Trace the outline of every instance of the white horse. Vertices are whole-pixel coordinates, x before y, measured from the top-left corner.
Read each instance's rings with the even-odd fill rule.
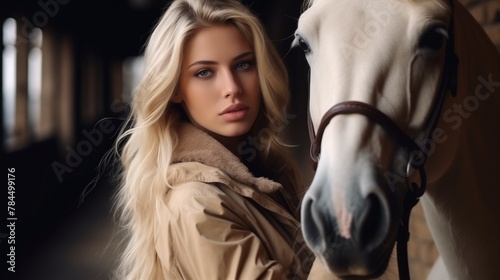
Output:
[[[421,200],[426,217],[440,256],[429,276],[433,279],[500,279],[500,54],[479,25],[459,2],[451,0],[312,0],[299,18],[294,44],[303,48],[310,67],[310,118],[316,137],[312,155],[319,155],[316,173],[302,203],[302,228],[307,244],[330,271],[340,278],[367,279],[384,275],[399,232],[404,237],[409,210],[428,184]],[[458,66],[454,68],[455,54],[458,58]]]

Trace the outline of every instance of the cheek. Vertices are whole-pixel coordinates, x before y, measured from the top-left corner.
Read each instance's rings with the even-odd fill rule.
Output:
[[[260,98],[260,85],[257,73],[253,73],[243,77],[242,79],[245,92],[251,96],[255,98]]]
[[[211,100],[215,95],[211,93],[213,93],[214,89],[210,84],[205,83],[201,83],[194,81],[196,82],[191,82],[188,86],[183,88],[182,93],[184,103],[195,104],[202,104]]]

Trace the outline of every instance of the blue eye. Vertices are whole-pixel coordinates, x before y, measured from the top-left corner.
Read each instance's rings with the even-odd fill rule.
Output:
[[[250,62],[241,62],[236,64],[236,69],[239,70],[245,70],[249,68],[250,68],[251,64]]]
[[[209,76],[210,76],[211,72],[210,70],[201,70],[197,72],[196,72],[195,76],[196,76],[200,78],[205,78]]]

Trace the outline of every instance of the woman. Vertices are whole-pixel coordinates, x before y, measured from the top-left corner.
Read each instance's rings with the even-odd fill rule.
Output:
[[[283,116],[288,99],[288,81],[285,67],[258,20],[241,4],[234,0],[177,0],[172,2],[153,32],[146,46],[144,74],[132,100],[132,113],[127,130],[120,137],[117,145],[124,144],[120,157],[123,165],[122,184],[117,196],[117,204],[123,226],[128,234],[127,244],[117,271],[119,279],[306,279],[309,272],[313,258],[303,241],[298,220],[299,193],[296,169],[280,136],[283,126]]]

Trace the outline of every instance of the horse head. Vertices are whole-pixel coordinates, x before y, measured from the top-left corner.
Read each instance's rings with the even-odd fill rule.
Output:
[[[450,86],[455,78],[454,69],[445,65],[454,65],[452,43],[452,12],[449,4],[438,0],[401,1],[395,0],[315,0],[310,2],[300,17],[293,44],[303,49],[310,68],[310,122],[317,137],[313,142],[313,156],[318,156],[316,173],[302,203],[302,228],[306,242],[332,273],[342,278],[374,278],[384,273],[392,253],[404,216],[409,214],[405,201],[411,195],[414,201],[422,194],[426,176],[423,168],[428,150],[427,140],[441,135],[431,135],[440,113],[444,95],[454,91]],[[433,177],[452,163],[450,156],[448,161],[444,160],[429,175]],[[450,140],[447,147],[451,151],[458,142]]]

